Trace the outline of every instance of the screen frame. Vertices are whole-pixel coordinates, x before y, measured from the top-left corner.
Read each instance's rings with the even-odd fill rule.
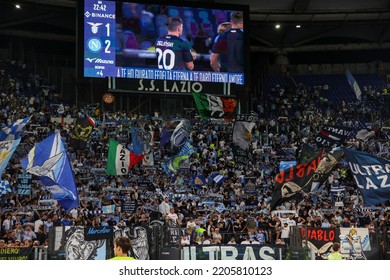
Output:
[[[133,1],[124,1],[120,0],[114,1],[105,1],[110,2],[124,3],[122,2],[136,3],[148,5],[160,5],[195,8],[214,10],[231,10],[229,11],[237,10],[243,12],[244,19],[244,84],[240,86],[238,92],[231,93],[231,95],[244,96],[248,94],[248,89],[251,83],[250,70],[250,47],[249,24],[249,5],[218,3],[198,2],[189,1],[191,2],[174,0],[162,1],[156,1],[152,0],[144,1],[139,0]],[[77,84],[80,84],[87,79],[98,79],[96,80],[108,79],[107,86],[108,91],[113,90],[118,91],[122,88],[112,88],[113,83],[108,80],[113,79],[127,80],[128,83],[138,83],[139,79],[135,78],[120,78],[104,76],[105,77],[89,77],[84,75],[84,50],[85,46],[84,29],[85,25],[84,8],[86,0],[78,1],[76,23],[77,27],[76,42],[76,76]],[[123,88],[124,91],[137,93],[141,92],[151,94],[164,94],[161,92],[136,90]],[[223,91],[212,93],[216,95],[227,95]],[[205,84],[218,84],[218,82],[201,82]]]

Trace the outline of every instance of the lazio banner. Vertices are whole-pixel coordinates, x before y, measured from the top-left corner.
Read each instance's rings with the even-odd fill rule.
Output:
[[[108,152],[107,167],[106,174],[109,175],[124,175],[128,174],[130,167],[130,150],[127,149],[116,141],[112,139],[109,139],[109,147]]]
[[[364,152],[344,149],[347,161],[358,188],[363,198],[365,206],[372,206],[390,200],[390,161],[375,156]]]

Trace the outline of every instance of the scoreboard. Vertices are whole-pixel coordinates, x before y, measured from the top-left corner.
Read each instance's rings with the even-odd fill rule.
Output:
[[[243,11],[246,22],[249,15],[248,6],[234,5],[210,4],[211,8],[200,7],[193,3],[163,5],[159,3],[144,1],[142,3],[110,1],[84,0],[82,15],[83,19],[83,77],[101,78],[110,77],[133,80],[130,87],[134,90],[148,92],[181,92],[185,93],[198,92],[221,94],[226,94],[233,87],[235,92],[240,91],[244,92],[244,87],[247,82],[245,75],[247,71],[247,64],[240,72],[214,72],[210,65],[210,58],[213,43],[218,35],[217,31],[220,24],[229,21],[230,13],[235,10]],[[190,44],[196,57],[193,70],[175,70],[161,65],[163,61],[169,60],[156,50],[156,40],[167,33],[165,22],[169,16],[180,16],[183,21],[183,33],[181,37]],[[239,55],[246,59],[249,49],[245,35],[243,53]]]

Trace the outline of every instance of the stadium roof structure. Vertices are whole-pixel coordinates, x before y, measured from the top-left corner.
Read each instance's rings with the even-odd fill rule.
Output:
[[[290,52],[301,52],[321,50],[347,50],[390,49],[390,2],[385,0],[276,0],[240,0],[239,4],[250,5],[250,40],[252,52],[263,52],[276,53],[281,51]],[[18,1],[0,0],[0,36],[29,38],[72,43],[76,41],[77,0],[22,0]],[[207,2],[237,4],[238,0],[215,0],[199,1],[195,2]],[[16,3],[21,5],[20,9],[15,8]]]

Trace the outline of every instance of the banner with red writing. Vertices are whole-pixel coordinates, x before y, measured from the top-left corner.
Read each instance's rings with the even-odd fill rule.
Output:
[[[275,188],[272,195],[271,206],[271,210],[275,209],[275,207],[279,205],[284,201],[290,199],[301,191],[307,193],[312,192],[316,192],[323,183],[329,176],[331,172],[343,155],[343,151],[339,150],[327,152],[324,149],[317,151],[311,159],[305,163],[292,166],[287,169],[281,171],[280,173],[276,175],[275,182]]]
[[[327,259],[328,254],[332,252],[332,248],[333,242],[339,242],[339,237],[340,233],[339,229],[329,228],[313,228],[307,227],[309,228],[301,228],[301,234],[303,239],[302,244],[303,247],[307,247],[313,250],[315,255],[315,259],[319,260],[323,259]]]

